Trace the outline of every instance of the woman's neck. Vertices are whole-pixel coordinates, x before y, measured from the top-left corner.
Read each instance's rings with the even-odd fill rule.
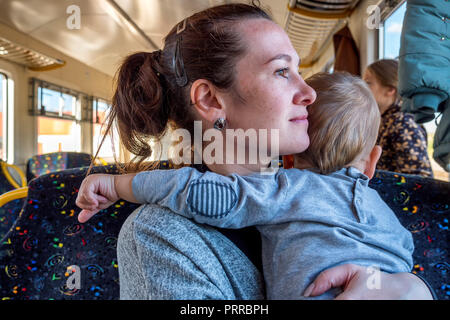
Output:
[[[207,167],[212,171],[219,174],[226,176],[232,174],[237,174],[243,176],[261,172],[263,168],[267,168],[268,164],[266,165],[260,163],[256,164],[208,164]]]

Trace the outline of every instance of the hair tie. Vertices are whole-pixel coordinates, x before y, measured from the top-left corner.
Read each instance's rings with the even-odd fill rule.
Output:
[[[152,54],[154,60],[158,62],[159,62],[161,57],[162,51],[163,50],[158,49],[160,50],[153,51]]]

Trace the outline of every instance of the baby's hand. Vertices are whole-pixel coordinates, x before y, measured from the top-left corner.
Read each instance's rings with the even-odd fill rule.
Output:
[[[115,181],[114,175],[106,174],[92,174],[84,179],[80,187],[76,201],[76,205],[82,209],[78,217],[79,222],[83,223],[89,220],[94,215],[101,210],[107,208],[118,200],[120,199],[116,191],[114,180]]]

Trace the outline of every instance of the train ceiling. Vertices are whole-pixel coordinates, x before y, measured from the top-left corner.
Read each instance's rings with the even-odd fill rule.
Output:
[[[208,7],[225,3],[241,1],[216,0],[46,0],[0,0],[0,23],[25,33],[49,46],[94,68],[112,76],[123,58],[132,51],[152,51],[162,46],[163,38],[170,28],[185,17]],[[303,62],[303,67],[307,68],[315,63],[332,39],[333,34],[345,25],[347,17],[358,4],[360,0],[260,0],[261,5],[268,9],[277,23],[284,27]],[[81,21],[79,29],[69,29],[67,25],[68,17],[67,8],[72,5],[80,7]],[[45,57],[56,60],[60,57]]]

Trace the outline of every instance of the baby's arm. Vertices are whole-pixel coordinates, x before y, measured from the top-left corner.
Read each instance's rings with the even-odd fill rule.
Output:
[[[263,175],[255,174],[247,176],[240,176],[233,174],[229,176],[224,176],[211,172],[202,173],[191,167],[186,167],[181,169],[147,171],[136,174],[118,175],[96,174],[88,176],[81,185],[76,204],[82,209],[78,219],[84,223],[100,210],[108,207],[120,198],[135,203],[151,203],[166,207],[179,214],[195,220],[199,222],[221,227],[236,228],[282,222],[290,219],[293,201],[285,201],[287,192],[299,180],[294,173],[289,175],[280,169],[278,173],[271,175]]]
[[[86,177],[83,181],[81,185],[77,196],[76,203],[82,210],[78,216],[78,220],[83,223],[89,220],[94,215],[101,210],[107,208],[118,200],[123,199],[134,203],[138,203],[132,192],[132,181],[136,173],[131,174],[120,175],[102,174],[93,174]]]
[[[140,203],[152,203],[169,208],[176,213],[193,219],[198,222],[220,227],[233,228],[240,228],[253,225],[260,225],[274,223],[276,219],[283,215],[285,203],[284,199],[288,187],[283,174],[263,175],[255,174],[247,176],[240,176],[233,174],[228,177],[211,172],[202,173],[191,167],[186,167],[178,170],[158,170],[142,172],[136,175],[132,183],[134,198]]]

